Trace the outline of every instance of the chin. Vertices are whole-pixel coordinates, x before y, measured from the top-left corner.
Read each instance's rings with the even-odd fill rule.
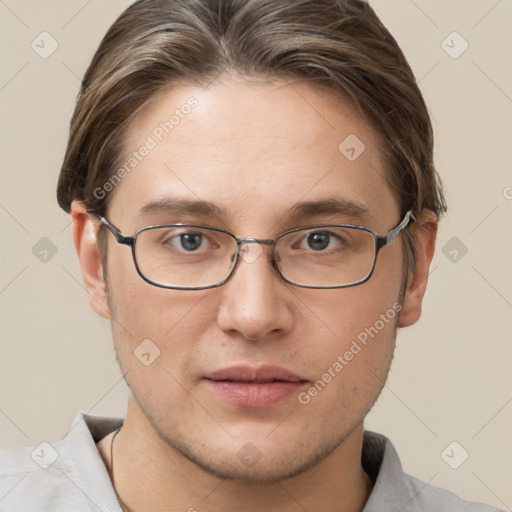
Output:
[[[183,457],[205,472],[219,479],[250,484],[272,484],[295,477],[309,470],[318,464],[335,450],[343,441],[349,433],[342,434],[338,433],[333,433],[332,439],[326,439],[321,436],[309,434],[309,435],[290,434],[271,443],[267,440],[268,435],[260,437],[260,441],[240,443],[233,440],[229,446],[223,446],[209,438],[208,443],[160,436],[179,456]]]
[[[318,463],[323,457],[314,457],[313,460],[300,458],[292,454],[273,454],[271,461],[252,444],[253,455],[252,459],[246,454],[244,458],[235,453],[227,457],[224,451],[221,458],[216,458],[214,453],[207,456],[182,452],[180,453],[205,472],[219,479],[250,484],[273,484],[296,476],[306,471]]]

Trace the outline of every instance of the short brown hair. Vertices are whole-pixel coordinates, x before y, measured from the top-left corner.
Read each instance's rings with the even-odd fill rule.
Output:
[[[58,183],[57,195],[60,206],[69,213],[72,200],[82,200],[90,211],[104,214],[109,196],[99,198],[94,192],[112,177],[120,164],[123,136],[131,120],[158,93],[175,84],[208,83],[226,71],[242,76],[303,79],[326,86],[335,93],[350,97],[380,134],[389,169],[388,180],[403,213],[411,209],[416,215],[425,207],[440,216],[446,209],[442,188],[433,160],[433,131],[427,108],[411,69],[397,43],[367,2],[356,0],[140,0],[128,8],[109,29],[92,60],[83,80],[71,122],[69,140]],[[408,236],[407,263],[415,263]]]

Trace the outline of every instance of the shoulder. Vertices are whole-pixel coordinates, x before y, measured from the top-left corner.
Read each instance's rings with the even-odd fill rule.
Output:
[[[410,490],[411,502],[402,512],[416,511],[425,512],[434,510],[437,512],[500,512],[500,509],[478,502],[470,502],[465,500],[448,490],[427,484],[419,479],[404,473],[403,478],[404,485]]]
[[[107,418],[79,413],[76,418],[67,436],[55,443],[43,442],[34,447],[17,447],[0,453],[0,512],[58,512],[62,511],[87,512],[93,510],[120,511],[106,470],[96,444],[105,435],[122,424],[122,418]]]
[[[71,510],[82,510],[80,506],[85,498],[78,488],[74,483],[74,477],[69,466],[60,454],[61,460],[50,462],[60,450],[58,444],[52,445],[47,443],[36,447],[18,447],[0,453],[0,510],[7,512],[16,512],[21,510],[25,512],[53,510],[63,510],[67,507]]]
[[[364,468],[374,482],[374,487],[363,512],[433,512],[499,512],[499,509],[477,502],[468,502],[448,490],[433,486],[414,477],[404,472],[398,455],[391,441],[383,435],[365,430],[363,443],[362,462]]]

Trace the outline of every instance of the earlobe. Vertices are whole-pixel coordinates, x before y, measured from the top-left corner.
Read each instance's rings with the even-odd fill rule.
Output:
[[[416,266],[414,270],[409,273],[408,280],[403,301],[403,308],[400,316],[399,327],[406,327],[412,325],[418,321],[421,315],[423,298],[426,290],[428,280],[430,265],[434,254],[438,223],[436,215],[431,210],[423,210],[418,217],[416,222],[411,229],[415,244],[414,250],[416,259]]]
[[[107,299],[106,288],[103,276],[103,267],[97,243],[96,230],[94,219],[88,212],[84,204],[75,200],[71,205],[72,228],[73,239],[81,269],[84,285],[88,295],[89,302],[94,311],[106,319],[110,319],[110,312]]]

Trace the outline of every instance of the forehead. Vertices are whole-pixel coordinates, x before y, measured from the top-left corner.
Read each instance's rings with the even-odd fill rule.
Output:
[[[182,85],[173,87],[161,93],[132,121],[125,138],[122,159],[127,171],[112,194],[112,208],[125,218],[131,218],[153,209],[147,206],[184,201],[208,202],[222,212],[225,217],[237,222],[275,220],[300,203],[335,198],[347,204],[359,205],[378,224],[386,210],[394,220],[399,208],[387,183],[385,164],[378,134],[350,101],[336,96],[325,88],[304,82],[281,80],[271,82],[221,78],[205,88],[197,85]]]

